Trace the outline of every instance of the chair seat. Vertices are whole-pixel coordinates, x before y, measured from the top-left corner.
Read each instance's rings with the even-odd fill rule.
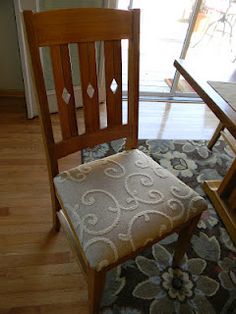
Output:
[[[163,236],[200,213],[207,208],[205,200],[194,191],[144,153],[135,149],[120,153],[95,161],[90,162],[61,173],[54,178],[54,184],[64,212],[72,225],[79,239],[89,263],[92,268],[98,271],[144,246],[148,242]]]

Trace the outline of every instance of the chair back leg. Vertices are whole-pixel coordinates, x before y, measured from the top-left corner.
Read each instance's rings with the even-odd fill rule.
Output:
[[[101,300],[102,295],[105,283],[106,273],[105,271],[98,272],[92,269],[89,269],[88,276],[88,293],[89,313],[92,314],[98,314],[99,312]]]
[[[61,208],[61,206],[55,194],[56,193],[52,193],[52,205],[53,213],[52,211],[53,217],[53,228],[56,232],[60,231],[60,225],[61,227],[60,222],[58,216],[59,215],[57,215]]]
[[[188,224],[181,229],[179,233],[178,241],[177,242],[175,251],[173,259],[172,267],[174,268],[178,267],[185,253],[190,242],[194,231],[197,226],[199,220],[201,216],[201,214],[196,216],[192,219],[192,220],[188,222]]]

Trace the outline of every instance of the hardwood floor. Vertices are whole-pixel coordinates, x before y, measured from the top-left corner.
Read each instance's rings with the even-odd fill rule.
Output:
[[[0,99],[0,167],[1,171],[0,180],[0,314],[65,314],[80,314],[87,313],[87,287],[78,266],[70,252],[68,244],[62,231],[57,234],[51,232],[51,207],[46,164],[38,119],[26,120],[25,105],[23,99]],[[218,121],[208,109],[202,104],[165,104],[153,103],[141,103],[140,110],[140,138],[170,138],[209,139],[214,130]],[[79,154],[74,154],[71,158],[62,162],[62,167],[70,167],[79,162]],[[58,137],[58,122],[57,115],[53,115],[52,118],[56,133]],[[78,110],[79,125],[82,129],[82,110]]]
[[[218,120],[205,104],[171,103],[141,102],[140,107],[139,139],[140,138],[148,139],[146,138],[172,139],[210,139],[218,123]]]

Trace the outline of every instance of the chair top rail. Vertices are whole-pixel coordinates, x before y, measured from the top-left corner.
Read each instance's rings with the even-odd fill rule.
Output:
[[[37,43],[39,47],[54,45],[70,43],[95,41],[106,40],[118,40],[126,38],[131,38],[133,33],[132,26],[132,12],[123,10],[103,9],[79,8],[81,9],[72,9],[56,10],[34,13],[28,10],[26,14],[32,14],[35,29],[37,36]]]

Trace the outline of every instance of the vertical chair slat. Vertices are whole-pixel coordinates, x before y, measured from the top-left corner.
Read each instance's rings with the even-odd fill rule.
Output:
[[[98,90],[97,83],[96,60],[95,43],[93,42],[91,43],[79,43],[78,45],[80,64],[80,70],[81,84],[83,99],[84,112],[85,122],[85,126],[86,132],[92,132],[98,130],[100,127],[99,111]]]
[[[70,57],[69,48],[67,45],[62,45],[61,48],[61,56],[63,69],[65,84],[65,86],[71,95],[67,108],[68,108],[68,115],[70,126],[71,132],[71,136],[77,135],[78,133],[78,129],[76,117],[75,103],[75,99],[73,86],[72,75],[72,70],[71,66],[72,66]]]
[[[121,40],[117,41],[104,41],[105,67],[106,92],[107,119],[108,121],[108,126],[112,126],[122,124],[122,73],[121,44]],[[112,90],[112,83],[117,84],[117,89]]]
[[[132,12],[133,25],[132,23],[133,31],[133,38],[129,42],[129,48],[128,55],[129,59],[128,64],[128,124],[131,126],[132,130],[131,136],[127,139],[126,144],[126,149],[136,148],[138,140],[138,113],[139,91],[139,44],[140,22],[140,17],[138,9],[134,9]]]
[[[71,63],[70,60],[69,49],[67,45],[62,45],[60,46],[51,46],[51,55],[53,70],[56,93],[58,105],[58,108],[61,125],[63,139],[69,138],[78,134],[78,130],[76,118],[75,102],[72,79]]]

